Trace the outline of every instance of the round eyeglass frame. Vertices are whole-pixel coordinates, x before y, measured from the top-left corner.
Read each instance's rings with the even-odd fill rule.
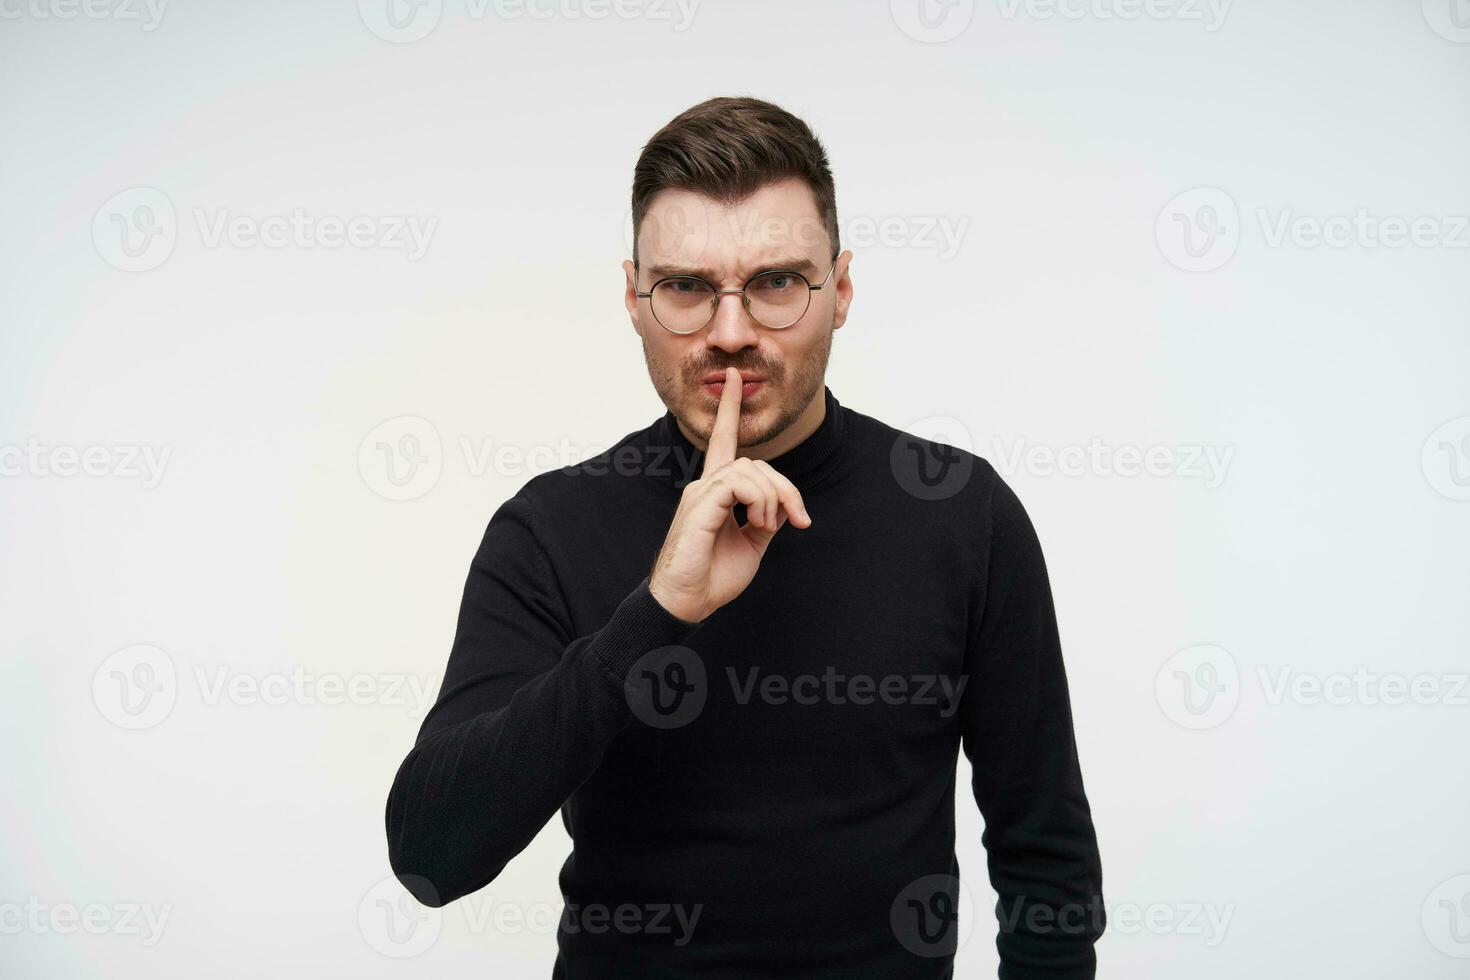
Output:
[[[834,272],[837,258],[835,255],[828,273],[821,283],[813,285],[803,274],[792,270],[771,269],[760,272],[750,277],[737,289],[719,290],[704,277],[685,275],[673,275],[662,277],[651,284],[648,291],[634,291],[637,298],[650,298],[650,309],[659,325],[671,333],[681,336],[688,336],[703,330],[713,319],[722,296],[728,294],[739,294],[746,311],[757,324],[768,329],[777,330],[787,329],[799,322],[810,308],[811,294],[824,288]],[[752,281],[774,275],[786,275],[799,279],[808,289],[806,301],[801,312],[788,323],[778,326],[767,324],[755,317],[750,311],[750,300],[746,290]],[[672,329],[659,318],[652,299],[653,293],[662,283],[672,280],[686,280],[700,283],[712,289],[709,316],[698,327],[683,331]]]

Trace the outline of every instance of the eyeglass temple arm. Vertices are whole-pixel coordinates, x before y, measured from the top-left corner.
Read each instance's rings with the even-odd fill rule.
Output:
[[[813,291],[816,291],[822,289],[830,279],[835,270],[835,266],[838,256],[833,256],[832,263],[828,274],[820,284],[814,285],[809,284],[809,288]]]

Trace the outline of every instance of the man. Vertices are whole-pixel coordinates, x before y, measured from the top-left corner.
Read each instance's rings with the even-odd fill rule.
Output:
[[[393,785],[385,811],[391,867],[420,902],[438,907],[488,885],[559,809],[575,847],[559,877],[566,901],[554,978],[948,978],[961,930],[954,824],[956,759],[961,745],[972,763],[998,917],[1002,979],[1092,977],[1103,920],[1100,858],[1080,771],[1052,599],[1037,535],[1016,497],[983,459],[908,435],[839,404],[824,379],[833,332],[843,325],[853,296],[849,253],[839,249],[833,183],[824,149],[805,123],[766,101],[721,97],[682,112],[646,145],[634,170],[634,260],[626,263],[626,305],[666,415],[591,461],[534,478],[494,513],[472,564],[442,689]]]

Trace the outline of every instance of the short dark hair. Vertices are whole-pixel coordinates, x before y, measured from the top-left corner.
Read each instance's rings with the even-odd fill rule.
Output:
[[[633,260],[637,265],[637,234],[654,195],[666,188],[686,189],[729,205],[738,203],[769,183],[792,177],[803,179],[812,190],[818,214],[831,241],[833,257],[840,252],[834,184],[824,146],[804,121],[776,105],[751,97],[715,97],[685,110],[659,130],[643,148],[635,166],[632,192]]]

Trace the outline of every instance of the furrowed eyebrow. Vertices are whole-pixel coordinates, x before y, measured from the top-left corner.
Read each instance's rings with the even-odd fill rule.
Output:
[[[819,271],[813,262],[804,258],[784,258],[760,264],[746,279],[769,271],[790,271],[810,275]],[[713,282],[718,281],[719,277],[713,269],[701,269],[661,264],[651,264],[645,268],[650,276],[655,279],[671,276],[688,276],[700,278]]]

